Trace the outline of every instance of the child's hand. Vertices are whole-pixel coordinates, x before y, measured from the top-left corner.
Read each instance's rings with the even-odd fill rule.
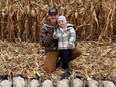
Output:
[[[70,48],[74,47],[70,44],[69,43],[67,47]]]

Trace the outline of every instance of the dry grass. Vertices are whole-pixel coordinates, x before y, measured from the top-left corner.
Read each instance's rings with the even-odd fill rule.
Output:
[[[60,67],[58,68],[53,72],[46,72],[43,68],[44,63],[45,55],[43,50],[38,43],[30,43],[26,42],[18,43],[20,42],[14,43],[9,43],[6,41],[2,42],[1,40],[0,45],[0,75],[5,74],[9,74],[12,72],[14,76],[18,74],[22,74],[25,75],[30,78],[31,77],[32,77],[36,74],[34,73],[39,73],[43,75],[43,79],[51,78],[54,82],[55,84],[56,82],[58,74],[59,75],[63,72],[61,68]],[[87,42],[81,41],[83,42],[79,42],[80,48],[82,49],[83,53],[83,55],[82,55],[75,60],[71,62],[70,63],[70,70],[72,73],[76,72],[76,75],[81,76],[84,78],[87,78],[87,76],[91,77],[92,76],[98,78],[102,78],[104,77],[109,78],[116,75],[116,44],[114,43],[105,43],[90,41],[92,42]]]
[[[27,1],[23,0],[0,0],[0,39],[5,40],[5,39],[9,41],[20,41],[18,40],[25,41],[38,41],[39,37],[39,32],[41,28],[41,25],[43,21],[49,8],[53,6],[57,7],[59,11],[59,14],[65,15],[70,23],[73,23],[77,28],[78,35],[80,40],[93,40],[108,41],[113,42],[111,41],[116,41],[115,37],[116,35],[116,1],[114,0],[70,0],[26,0]]]

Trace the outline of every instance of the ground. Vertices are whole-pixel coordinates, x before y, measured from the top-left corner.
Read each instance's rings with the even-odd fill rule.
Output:
[[[5,41],[0,41],[0,75],[5,74],[9,74],[12,72],[14,76],[18,74],[22,74],[27,76],[29,78],[33,77],[35,74],[36,73],[40,73],[43,77],[43,79],[51,78],[55,83],[57,79],[57,76],[61,74],[63,72],[61,68],[57,68],[55,71],[51,72],[46,72],[43,68],[44,63],[45,55],[44,51],[39,44],[39,43],[20,42],[13,43]],[[116,43],[107,43],[109,42],[104,43],[95,41],[80,41],[79,43],[79,47],[80,47],[83,53],[82,55],[73,61],[70,62],[70,69],[71,73],[76,73],[76,75],[81,76],[84,78],[87,78],[87,76],[92,77],[98,78],[102,78],[104,77],[109,78],[116,75]]]

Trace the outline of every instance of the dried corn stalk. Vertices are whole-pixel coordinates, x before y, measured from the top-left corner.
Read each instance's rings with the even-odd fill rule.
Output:
[[[57,8],[58,8],[59,14],[65,15],[68,21],[73,24],[78,28],[78,33],[79,39],[84,40],[92,40],[111,41],[114,39],[115,42],[115,38],[114,38],[116,34],[115,31],[115,27],[116,16],[115,12],[116,8],[116,1],[114,0],[90,0],[56,0],[42,0],[44,1],[38,0],[26,0],[28,1],[22,0],[5,0],[7,1],[1,0],[0,3],[0,9],[1,13],[0,18],[0,37],[3,41],[4,39],[11,40],[16,40],[19,38],[23,41],[36,41],[38,40],[33,38],[37,38],[42,25],[41,25],[46,16],[48,9],[54,6]],[[36,25],[37,26],[33,25],[33,21]],[[36,32],[34,35],[32,34],[35,32]],[[35,28],[31,28],[32,26]]]

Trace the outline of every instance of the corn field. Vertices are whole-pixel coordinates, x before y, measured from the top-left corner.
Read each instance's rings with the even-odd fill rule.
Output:
[[[80,40],[91,40],[108,41],[113,42],[111,41],[116,41],[116,1],[114,0],[0,0],[0,39],[4,41],[4,40],[11,41],[27,41],[34,42],[39,40],[39,34],[41,29],[42,23],[46,16],[47,12],[49,8],[55,6],[57,9],[58,7],[59,14],[65,15],[68,21],[76,26],[79,39]]]
[[[80,76],[86,79],[89,77],[93,77],[101,79],[105,78],[106,79],[111,79],[113,76],[115,79],[115,86],[116,84],[116,0],[0,0],[0,78],[2,74],[3,75],[10,75],[15,76],[19,74],[26,76],[30,79],[34,77],[35,77],[35,73],[39,73],[43,76],[42,80],[44,81],[46,79],[50,78],[53,82],[55,86],[56,87],[57,79],[58,75],[59,75],[64,72],[63,71],[60,66],[53,72],[46,72],[43,67],[46,56],[45,52],[41,46],[37,43],[35,43],[39,41],[39,35],[41,30],[42,24],[44,20],[47,16],[48,9],[52,7],[56,7],[58,9],[59,15],[65,15],[68,21],[76,26],[79,43],[79,47],[82,51],[82,55],[78,57],[73,61],[70,62],[69,67],[72,75],[75,71],[75,75]],[[0,81],[0,85],[1,83],[3,81]],[[24,87],[28,87],[27,85]]]

